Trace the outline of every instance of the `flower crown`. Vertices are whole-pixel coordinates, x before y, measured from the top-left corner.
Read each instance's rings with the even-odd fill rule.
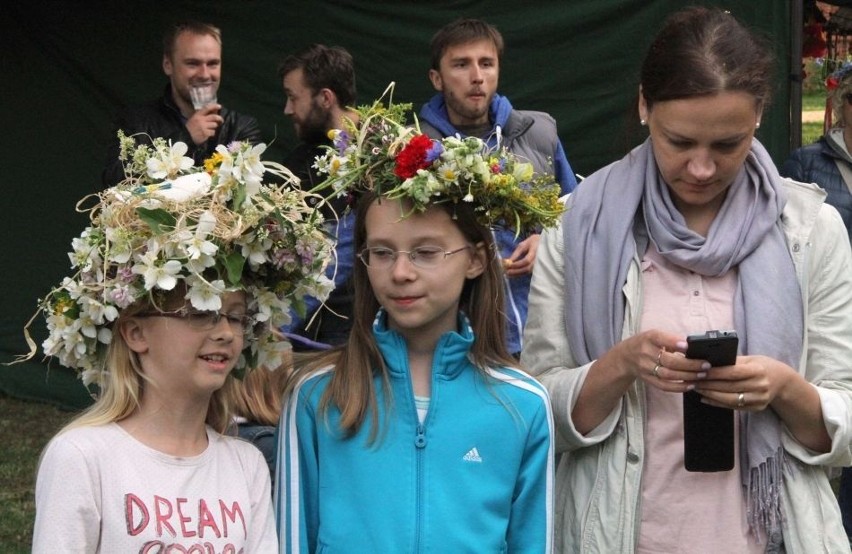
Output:
[[[834,69],[825,79],[825,85],[827,90],[831,91],[836,89],[846,76],[847,77],[852,71],[852,61],[824,60],[820,60],[819,63],[826,71],[829,67],[833,67]]]
[[[134,139],[118,132],[126,178],[117,186],[81,200],[81,204],[94,196],[97,205],[89,209],[91,224],[72,242],[71,265],[76,271],[40,301],[38,311],[45,315],[49,336],[41,345],[46,355],[56,357],[62,365],[80,370],[84,384],[103,383],[105,354],[112,337],[111,325],[123,309],[144,298],[157,306],[163,294],[181,284],[193,309],[220,311],[222,294],[228,291],[244,290],[252,320],[246,331],[246,346],[236,366],[237,372],[247,367],[278,367],[287,344],[275,336],[272,330],[290,321],[289,310],[304,311],[304,296],[325,299],[333,286],[323,273],[333,245],[321,228],[322,217],[304,201],[308,194],[286,186],[294,176],[283,166],[259,159],[267,145],[242,143],[217,146],[215,153],[200,167],[194,167],[185,143],[153,139],[150,145],[137,145]],[[285,184],[265,184],[262,179],[266,172],[283,179]],[[31,351],[25,360],[35,355],[35,344],[26,332]]]
[[[412,104],[394,104],[391,100],[385,107],[380,98],[374,104],[357,108],[358,122],[347,120],[344,128],[328,132],[332,143],[326,153],[316,158],[314,167],[328,177],[317,189],[331,186],[339,194],[370,192],[392,199],[404,199],[411,203],[412,211],[425,211],[431,204],[445,202],[456,204],[462,202],[472,203],[479,222],[487,226],[501,225],[515,230],[516,234],[554,225],[563,211],[563,205],[559,200],[560,188],[551,175],[534,175],[532,164],[521,160],[504,148],[490,149],[482,139],[471,137],[451,137],[435,140],[421,133],[416,121],[414,127],[404,124]],[[390,84],[383,97],[393,90],[394,83]]]

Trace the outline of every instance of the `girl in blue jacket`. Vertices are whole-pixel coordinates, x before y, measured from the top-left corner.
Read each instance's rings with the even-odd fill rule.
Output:
[[[335,148],[316,161],[336,188],[359,192],[354,234],[356,252],[354,322],[346,345],[322,354],[296,372],[289,385],[279,428],[279,460],[275,504],[282,552],[549,552],[551,548],[553,437],[548,396],[542,386],[518,369],[504,347],[501,272],[487,218],[512,216],[517,225],[550,225],[560,211],[558,188],[545,181],[530,185],[531,170],[504,152],[490,152],[476,139],[434,141],[401,123],[404,113],[377,105],[360,113],[362,125],[335,134]],[[504,196],[493,195],[496,186]]]

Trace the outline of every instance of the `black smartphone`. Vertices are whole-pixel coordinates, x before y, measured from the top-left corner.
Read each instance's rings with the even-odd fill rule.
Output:
[[[734,466],[734,410],[701,404],[701,395],[693,391],[686,391],[683,398],[684,439],[685,470],[693,472],[715,472],[732,470]],[[691,335],[687,337],[687,358],[707,360],[713,366],[733,365],[736,361],[738,342],[736,331],[712,330],[700,335]]]

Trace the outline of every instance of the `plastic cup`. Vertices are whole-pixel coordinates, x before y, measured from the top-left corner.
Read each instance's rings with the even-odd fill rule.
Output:
[[[205,84],[203,85],[190,86],[190,95],[194,109],[199,110],[212,103],[217,102],[217,87],[213,84]]]

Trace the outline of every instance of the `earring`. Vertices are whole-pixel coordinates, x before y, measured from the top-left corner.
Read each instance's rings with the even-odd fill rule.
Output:
[[[761,122],[759,121],[757,121],[755,125],[755,129],[759,129],[761,125]]]
[[[640,119],[640,125],[642,126],[646,126],[647,124],[646,120],[644,119]]]

